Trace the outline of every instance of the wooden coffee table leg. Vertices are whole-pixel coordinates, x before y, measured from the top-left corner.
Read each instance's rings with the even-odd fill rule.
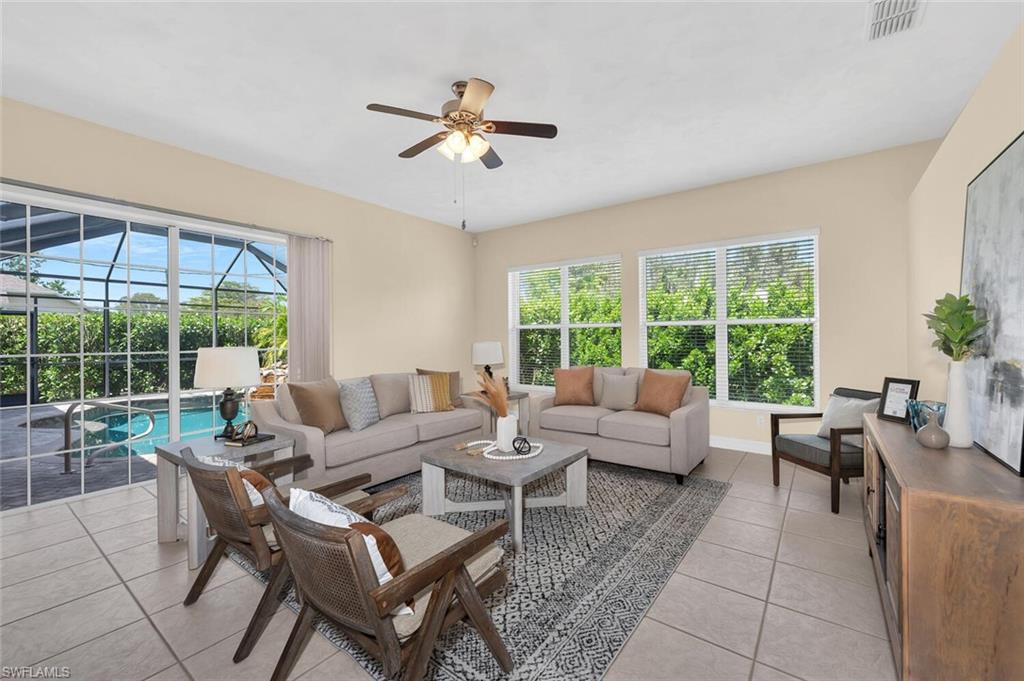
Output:
[[[566,467],[566,505],[570,507],[581,507],[586,506],[587,500],[587,458],[584,457]]]
[[[429,516],[443,515],[445,511],[445,469],[422,462],[423,508],[423,514]]]
[[[524,510],[523,497],[523,491],[521,486],[513,486],[511,503],[512,509],[510,520],[513,542],[513,547],[516,552],[520,552],[522,549]]]

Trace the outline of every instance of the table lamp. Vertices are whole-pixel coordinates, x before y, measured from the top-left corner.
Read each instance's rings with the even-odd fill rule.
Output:
[[[491,364],[499,364],[503,363],[503,355],[501,343],[497,341],[483,341],[479,342],[474,342],[472,346],[472,363],[477,366],[483,365],[486,374],[493,379],[493,374],[491,368]]]
[[[219,406],[220,415],[226,422],[224,429],[215,439],[231,439],[235,434],[235,428],[232,422],[238,415],[238,395],[233,388],[260,384],[260,368],[256,349],[247,347],[219,347],[215,348],[199,348],[194,377],[194,388],[215,390],[224,389]]]

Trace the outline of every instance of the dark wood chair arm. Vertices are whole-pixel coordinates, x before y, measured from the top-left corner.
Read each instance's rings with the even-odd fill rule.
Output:
[[[371,474],[362,474],[347,479],[327,484],[313,489],[312,491],[325,497],[332,498],[353,490],[363,487],[371,482]]]
[[[864,430],[863,427],[852,427],[848,428],[830,428],[830,468],[834,471],[838,471],[841,467],[841,454],[842,436],[849,435],[863,434]]]
[[[495,522],[421,563],[392,580],[370,592],[371,598],[375,601],[379,615],[383,617],[447,574],[454,571],[493,544],[508,531],[509,524],[507,518]]]
[[[381,506],[391,501],[402,497],[408,495],[408,487],[405,485],[399,485],[384,491],[379,492],[368,497],[356,500],[347,504],[347,508],[362,515],[366,516]]]
[[[256,464],[248,467],[252,470],[259,473],[270,480],[273,481],[277,476],[297,472],[310,466],[303,465],[307,463],[311,464],[311,458],[308,454],[304,454],[273,461],[261,464]]]
[[[804,419],[821,418],[824,414],[818,413],[783,412],[783,413],[770,413],[771,425],[771,434],[773,443],[775,438],[780,432],[779,425],[779,421],[785,419],[789,420],[796,419]]]

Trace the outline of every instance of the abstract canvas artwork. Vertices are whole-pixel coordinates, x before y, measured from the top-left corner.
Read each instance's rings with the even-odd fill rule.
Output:
[[[967,192],[961,292],[970,296],[982,315],[990,320],[984,336],[966,367],[970,397],[971,426],[976,443],[1021,475],[1024,449],[1024,134],[1017,138],[968,185]]]

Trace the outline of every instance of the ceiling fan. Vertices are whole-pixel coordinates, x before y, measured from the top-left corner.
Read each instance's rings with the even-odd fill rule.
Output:
[[[502,134],[553,139],[557,134],[557,126],[549,124],[487,120],[483,116],[484,106],[495,88],[491,83],[477,78],[471,78],[467,81],[457,81],[451,86],[456,98],[442,104],[440,116],[374,103],[367,105],[368,110],[429,121],[444,126],[445,130],[429,137],[398,154],[402,158],[411,158],[436,145],[439,152],[451,160],[460,160],[463,164],[480,160],[487,169],[499,168],[503,162],[482,134]]]

